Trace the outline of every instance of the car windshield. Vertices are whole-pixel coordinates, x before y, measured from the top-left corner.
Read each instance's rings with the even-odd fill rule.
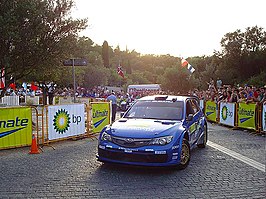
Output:
[[[124,118],[137,118],[148,119],[169,120],[181,120],[183,117],[183,109],[184,103],[180,101],[174,101],[176,102],[170,101],[159,101],[153,100],[155,101],[137,101],[125,115]]]

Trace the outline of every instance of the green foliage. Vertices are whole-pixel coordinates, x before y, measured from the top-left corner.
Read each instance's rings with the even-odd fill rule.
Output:
[[[86,27],[87,20],[74,20],[69,16],[71,8],[73,7],[73,0],[20,0],[0,1],[0,59],[1,65],[5,66],[6,70],[6,75],[7,85],[9,84],[8,80],[11,75],[17,80],[32,74],[36,75],[35,79],[42,80],[52,79],[58,70],[57,66],[61,65],[62,60],[68,57],[71,52],[71,48],[69,48],[77,37],[77,33]],[[49,70],[50,74],[46,74]]]
[[[257,87],[264,87],[262,86],[266,85],[266,72],[264,71],[263,70],[260,74],[250,77],[247,82],[243,82],[243,84],[247,83],[247,84],[256,86]]]
[[[107,69],[109,66],[109,46],[107,41],[105,41],[103,42],[102,51],[102,56],[104,65]]]
[[[161,80],[162,81],[162,85],[161,83],[163,90],[173,92],[176,94],[181,93],[185,94],[186,93],[192,88],[192,83],[190,79],[189,75],[186,69],[184,68],[178,67],[175,67],[171,68],[167,68]]]
[[[109,70],[102,66],[97,66],[97,70],[95,66],[93,67],[87,67],[85,71],[85,73],[83,77],[83,83],[79,85],[81,85],[83,87],[90,88],[94,88],[92,87],[101,85],[103,86],[108,84],[108,76],[110,72]]]
[[[231,79],[228,83],[232,84],[235,82],[247,81],[249,77],[259,74],[261,71],[265,71],[266,61],[265,56],[266,58],[266,32],[261,28],[256,26],[252,27],[248,27],[244,33],[238,30],[232,33],[228,33],[222,38],[221,43],[222,51],[215,54],[220,58],[220,71],[224,70],[228,72],[230,71]]]
[[[181,62],[180,58],[168,55],[142,55],[134,50],[130,51],[129,50],[121,51],[119,46],[113,48],[109,46],[107,41],[104,41],[103,45],[96,45],[89,37],[78,37],[78,32],[86,27],[87,19],[73,20],[69,15],[73,4],[73,0],[10,0],[8,1],[0,1],[0,63],[6,68],[7,86],[11,75],[18,81],[35,81],[40,82],[53,81],[62,86],[73,86],[72,67],[62,66],[62,61],[66,59],[75,58],[85,58],[89,62],[88,66],[79,67],[75,67],[76,83],[80,86],[90,88],[101,85],[118,86],[125,87],[130,84],[140,84],[157,83],[162,85],[163,90],[179,93],[185,93],[191,89],[195,88],[202,89],[207,89],[207,83],[211,77],[215,80],[219,77],[225,84],[247,83],[260,86],[265,84],[266,64],[266,33],[264,29],[256,26],[247,28],[244,32],[240,30],[225,34],[221,41],[222,51],[215,51],[212,56],[200,56],[187,58],[187,61],[196,69],[194,73],[190,75],[186,67],[181,67]],[[126,78],[123,78],[117,74],[117,67],[119,63],[122,67]]]

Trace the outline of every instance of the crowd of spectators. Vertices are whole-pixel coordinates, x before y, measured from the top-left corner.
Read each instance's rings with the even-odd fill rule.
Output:
[[[266,85],[262,87],[257,88],[257,87],[251,85],[237,86],[226,85],[218,84],[218,79],[216,85],[213,79],[212,79],[207,83],[208,85],[208,89],[204,91],[200,91],[196,89],[188,93],[191,95],[197,96],[200,99],[205,100],[209,100],[217,102],[217,103],[222,102],[227,102],[238,103],[242,102],[247,103],[262,103],[266,102]]]
[[[188,95],[196,96],[200,99],[205,100],[209,100],[217,102],[231,102],[260,103],[264,103],[266,100],[266,85],[258,88],[254,86],[250,85],[239,86],[223,85],[221,80],[218,77],[216,84],[212,78],[208,83],[208,90],[202,90],[194,89],[193,91],[189,91]],[[167,93],[157,90],[149,90],[145,89],[141,90],[131,89],[128,93],[122,90],[114,91],[117,98],[118,106],[123,102],[127,102],[125,103],[128,104],[144,96],[158,94],[165,94]],[[77,87],[75,94],[77,98],[82,97],[98,98],[102,98],[106,99],[114,90],[109,90],[102,86],[98,86],[91,89],[81,88],[83,87]],[[8,88],[6,91],[6,95],[15,96],[13,95],[24,96],[26,95],[33,96],[43,95],[43,88],[28,86],[29,87]],[[54,84],[50,84],[47,89],[48,93],[53,85],[54,88],[52,92],[53,92],[53,96],[68,97],[74,97],[74,92],[73,88],[68,87],[60,88]],[[171,92],[166,94],[172,94]]]

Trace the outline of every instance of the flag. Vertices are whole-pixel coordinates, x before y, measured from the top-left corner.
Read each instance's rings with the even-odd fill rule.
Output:
[[[117,71],[118,75],[119,75],[124,78],[124,74],[121,66],[119,65],[117,69]]]
[[[182,67],[186,67],[184,66],[188,65],[188,61],[183,58],[182,57],[181,62]]]
[[[6,88],[5,87],[5,69],[3,68],[1,69],[0,78],[0,89]]]
[[[193,66],[188,63],[187,69],[189,70],[191,74],[195,71],[195,68],[191,67]]]

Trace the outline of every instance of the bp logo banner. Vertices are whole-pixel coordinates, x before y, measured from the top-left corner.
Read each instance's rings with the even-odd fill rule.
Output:
[[[246,128],[250,129],[254,129],[254,131],[256,127],[255,124],[255,110],[256,106],[255,104],[251,104],[239,103],[238,113],[238,127]]]
[[[235,104],[233,103],[229,103],[221,102],[220,105],[220,123],[223,124],[231,126],[234,126],[235,122]]]
[[[92,115],[93,131],[94,133],[101,132],[104,127],[109,124],[110,124],[110,103],[108,102],[93,102],[91,103],[92,107]]]
[[[31,144],[32,138],[32,115],[31,108],[26,107],[28,108],[6,108],[0,109],[0,148],[8,148],[22,146],[27,146]]]
[[[263,107],[263,112],[262,119],[262,123],[263,131],[266,132],[266,104],[264,104]]]
[[[49,130],[48,136],[49,140],[53,140],[82,134],[86,133],[85,132],[85,119],[84,115],[85,111],[84,104],[74,104],[72,105],[49,106],[48,109],[48,132]]]
[[[206,106],[205,110],[205,114],[207,118],[209,121],[213,121],[216,122],[217,115],[216,110],[216,103],[212,101],[206,101],[206,105],[205,108]]]

